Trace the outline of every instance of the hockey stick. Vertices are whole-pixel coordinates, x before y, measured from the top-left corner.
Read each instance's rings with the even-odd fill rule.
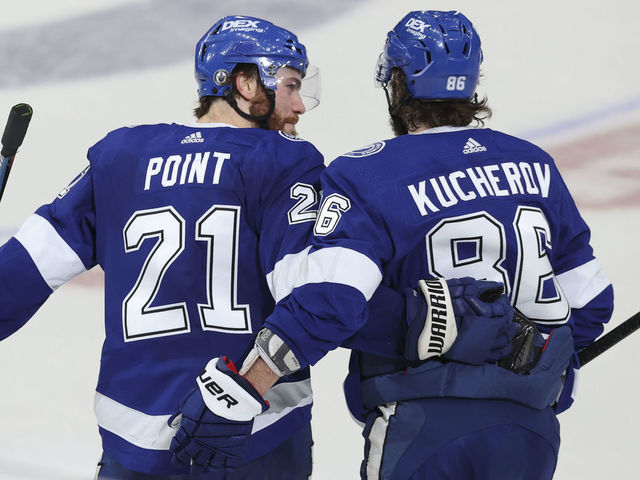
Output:
[[[2,147],[0,154],[0,199],[2,198],[10,171],[17,151],[24,139],[33,111],[29,104],[21,103],[12,107],[1,139]]]
[[[578,353],[578,357],[580,361],[580,365],[583,366],[640,328],[640,312],[638,312],[618,326],[596,341],[579,352]]]

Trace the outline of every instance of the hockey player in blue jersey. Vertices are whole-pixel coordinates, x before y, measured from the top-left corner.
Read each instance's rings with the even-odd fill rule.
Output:
[[[104,452],[96,478],[135,479],[186,479],[203,470],[222,472],[233,465],[238,470],[224,479],[249,478],[307,479],[311,471],[310,411],[312,400],[308,367],[279,382],[263,399],[253,391],[251,414],[264,412],[250,422],[248,445],[225,442],[226,451],[206,466],[197,463],[205,457],[195,452],[169,448],[175,434],[189,428],[187,416],[170,418],[180,405],[194,405],[191,391],[200,372],[211,358],[222,353],[237,363],[245,357],[266,315],[273,310],[272,281],[273,267],[283,256],[300,251],[305,245],[315,217],[319,176],[324,167],[322,155],[310,144],[294,136],[298,117],[306,111],[301,94],[309,67],[306,50],[293,33],[259,18],[232,16],[221,19],[202,37],[195,50],[195,67],[200,99],[196,123],[146,125],[114,130],[88,151],[89,166],[50,204],[40,207],[0,250],[0,340],[18,330],[62,283],[98,264],[105,272],[105,338],[94,405]],[[174,453],[182,464],[172,462]]]
[[[312,244],[306,251],[283,258],[273,269],[279,279],[276,308],[269,317],[241,371],[262,392],[275,379],[318,361],[330,350],[344,344],[354,347],[346,393],[353,413],[363,421],[366,446],[360,475],[364,479],[547,479],[553,477],[559,446],[559,426],[555,415],[570,406],[577,359],[575,352],[595,341],[612,314],[613,289],[595,257],[589,242],[590,234],[552,158],[534,144],[481,126],[491,110],[475,95],[482,55],[479,36],[471,23],[459,12],[419,11],[408,13],[389,34],[377,66],[376,79],[385,90],[396,138],[381,141],[339,157],[322,173],[323,202],[318,212]],[[481,330],[451,323],[451,311],[465,312],[460,292],[473,287],[472,277],[502,284],[523,328],[512,341],[514,351],[496,364],[487,350],[487,338]],[[368,315],[368,300],[375,298],[380,285],[398,293],[407,292],[405,334],[405,349],[387,332],[375,336],[375,329],[353,336],[363,325],[369,328],[380,319]],[[487,313],[486,305],[476,299],[467,303],[466,309]],[[398,322],[392,306],[388,322]],[[366,348],[361,338],[366,337],[375,348]],[[442,342],[429,341],[440,333]]]

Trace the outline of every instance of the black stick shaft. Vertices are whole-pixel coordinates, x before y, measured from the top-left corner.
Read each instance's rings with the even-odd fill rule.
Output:
[[[1,139],[2,147],[0,154],[0,199],[2,198],[13,162],[15,156],[24,139],[33,111],[29,104],[21,103],[12,107]]]
[[[638,312],[618,326],[587,347],[577,353],[582,367],[622,340],[640,328],[640,312]]]

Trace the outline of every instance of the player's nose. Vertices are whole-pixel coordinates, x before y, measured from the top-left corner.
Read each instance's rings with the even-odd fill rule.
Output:
[[[306,112],[306,108],[299,93],[296,93],[293,99],[292,110],[297,114],[301,115],[305,113]]]

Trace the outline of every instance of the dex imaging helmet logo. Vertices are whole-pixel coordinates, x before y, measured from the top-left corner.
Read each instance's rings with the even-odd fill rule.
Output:
[[[410,18],[405,25],[407,28],[407,32],[413,35],[422,39],[426,37],[424,30],[430,25],[417,18]]]
[[[233,20],[224,22],[221,31],[230,30],[230,29],[246,31],[254,31],[261,32],[264,30],[259,27],[259,20],[240,19],[242,20]]]

